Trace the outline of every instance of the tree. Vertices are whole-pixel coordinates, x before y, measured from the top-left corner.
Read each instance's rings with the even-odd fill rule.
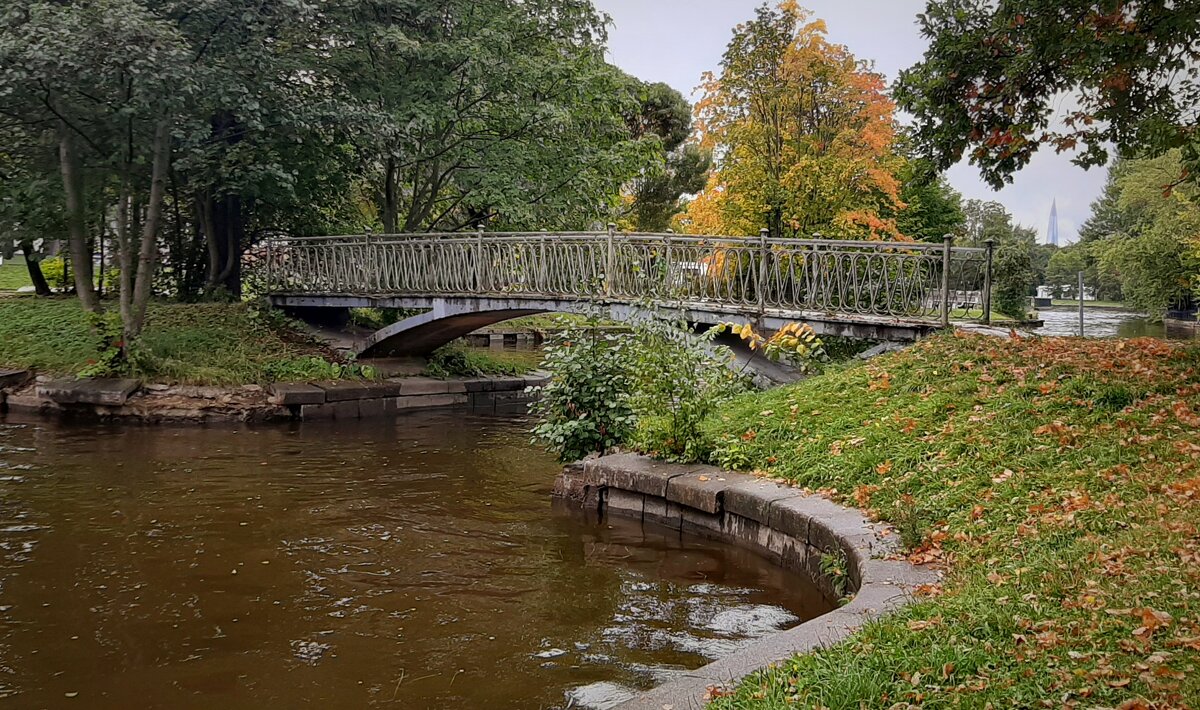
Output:
[[[683,195],[696,193],[704,188],[712,162],[710,153],[693,143],[685,144],[692,128],[692,107],[679,92],[662,83],[647,84],[629,76],[630,90],[638,102],[638,111],[626,119],[633,137],[639,139],[654,136],[659,139],[663,153],[662,163],[649,165],[624,191],[625,204],[616,221],[624,228],[641,232],[663,232],[671,228],[673,219],[686,207],[680,202]]]
[[[899,196],[905,207],[894,212],[896,225],[901,234],[919,241],[940,242],[947,234],[957,234],[963,227],[966,219],[963,213],[961,195],[950,186],[944,175],[934,172],[922,161],[910,160],[899,175],[902,184]]]
[[[1200,66],[1196,51],[1200,38],[1200,2],[1126,2],[1122,0],[1015,0],[999,3],[975,0],[930,0],[919,22],[930,43],[923,60],[901,74],[895,93],[900,106],[916,117],[919,143],[941,169],[954,164],[967,152],[986,180],[999,189],[1044,144],[1060,152],[1081,149],[1074,162],[1086,167],[1106,163],[1110,143],[1124,153],[1160,155],[1171,149],[1182,149],[1183,169],[1171,182],[1195,181],[1200,172],[1200,144],[1195,107],[1200,103]],[[1070,108],[1061,125],[1056,124],[1055,104],[1067,93]]]
[[[1082,271],[1086,272],[1088,268],[1088,250],[1086,245],[1076,244],[1058,250],[1051,256],[1047,268],[1045,282],[1053,291],[1054,298],[1078,298],[1078,273]],[[1086,279],[1085,274],[1085,283],[1092,283]]]
[[[895,175],[903,160],[895,152],[894,106],[884,93],[883,80],[842,46],[827,42],[822,21],[810,21],[793,0],[787,0],[774,9],[763,4],[752,20],[737,27],[725,52],[719,75],[706,75],[703,96],[696,108],[700,145],[714,152],[716,167],[704,191],[689,206],[686,225],[691,231],[751,235],[766,226],[774,236],[810,235],[816,232],[839,237],[896,237],[899,233],[893,220],[881,216],[882,211],[900,209],[900,185]]]
[[[1127,161],[1115,179],[1115,208],[1127,229],[1090,242],[1090,248],[1097,258],[1100,274],[1119,281],[1125,301],[1149,314],[1160,320],[1170,308],[1180,302],[1200,284],[1200,189],[1190,183],[1164,191],[1164,183],[1182,170],[1182,151],[1174,150],[1156,158]]]
[[[383,231],[456,231],[488,222],[500,228],[581,228],[607,213],[620,187],[661,155],[660,136],[632,137],[630,123],[642,108],[625,75],[604,61],[604,21],[587,0],[533,0],[517,3],[500,0],[356,0],[345,5],[329,28],[340,36],[328,64],[338,80],[347,87],[370,127],[358,144],[372,179]],[[649,112],[642,116],[651,123],[661,118]]]
[[[1028,299],[1034,292],[1034,288],[1039,282],[1036,234],[1034,230],[1014,224],[1011,216],[1000,203],[969,200],[964,205],[963,246],[981,247],[990,239],[994,244],[993,308],[1000,313],[1017,318],[1026,317],[1028,310]]]

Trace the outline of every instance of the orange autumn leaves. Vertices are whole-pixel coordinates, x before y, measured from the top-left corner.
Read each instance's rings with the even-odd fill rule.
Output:
[[[905,161],[896,154],[895,104],[886,96],[883,78],[854,57],[846,47],[828,42],[824,22],[813,19],[793,2],[782,2],[776,10],[760,9],[757,19],[739,26],[725,54],[721,76],[707,75],[702,85],[704,95],[695,108],[700,145],[713,151],[718,163],[705,190],[692,201],[679,226],[693,233],[750,235],[766,224],[775,234],[805,236],[818,232],[831,237],[889,239],[903,238],[889,214],[903,208],[897,174]]]

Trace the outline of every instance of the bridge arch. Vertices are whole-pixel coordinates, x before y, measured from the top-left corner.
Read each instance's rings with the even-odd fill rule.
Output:
[[[424,311],[374,332],[358,344],[357,353],[362,358],[425,355],[439,347],[480,328],[523,316],[545,313],[593,314],[617,322],[635,322],[646,318],[680,317],[703,328],[724,322],[753,324],[759,329],[773,331],[798,320],[808,323],[818,335],[849,337],[874,340],[911,341],[936,330],[937,326],[929,322],[893,320],[884,323],[879,320],[818,313],[769,312],[762,314],[749,314],[711,304],[671,307],[568,299],[428,296],[424,297],[302,296],[277,295],[269,297],[274,306],[290,309],[401,308]]]

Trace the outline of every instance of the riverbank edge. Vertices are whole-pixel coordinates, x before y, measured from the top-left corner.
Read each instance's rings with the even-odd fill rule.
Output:
[[[734,653],[620,704],[617,710],[660,710],[664,707],[703,708],[715,687],[726,688],[770,664],[844,640],[872,620],[909,604],[920,587],[939,582],[941,573],[898,559],[898,535],[891,527],[871,522],[859,511],[779,482],[704,465],[670,464],[632,453],[621,453],[569,464],[555,481],[554,496],[590,511],[628,517],[749,548],[784,567],[806,575],[831,602],[844,595],[849,601],[829,612],[790,629],[771,634]],[[844,572],[836,577],[829,571],[836,567]]]
[[[0,371],[0,412],[59,418],[114,420],[149,424],[241,422],[245,423],[332,420],[354,420],[394,416],[411,411],[462,407],[478,412],[491,412],[527,403],[537,395],[529,389],[544,386],[548,377],[538,372],[527,376],[488,376],[442,379],[411,377],[369,381],[341,380],[218,387],[154,384],[132,379],[97,378],[82,379],[36,376],[30,371]]]

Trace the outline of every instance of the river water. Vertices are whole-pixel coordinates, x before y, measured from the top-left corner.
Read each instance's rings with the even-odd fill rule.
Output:
[[[445,411],[389,420],[250,428],[153,428],[0,420],[0,705],[21,707],[156,708],[529,708],[602,707],[731,651],[750,640],[829,610],[807,583],[745,551],[615,519],[600,524],[552,508],[549,492],[558,465],[527,443],[528,421]]]
[[[1111,337],[1131,338],[1140,337],[1167,337],[1163,323],[1151,323],[1145,314],[1113,308],[1089,308],[1085,306],[1084,319],[1084,333],[1086,337],[1106,338]],[[1038,317],[1044,321],[1044,326],[1034,331],[1041,335],[1064,336],[1079,336],[1079,316],[1077,308],[1063,307],[1038,309]]]

